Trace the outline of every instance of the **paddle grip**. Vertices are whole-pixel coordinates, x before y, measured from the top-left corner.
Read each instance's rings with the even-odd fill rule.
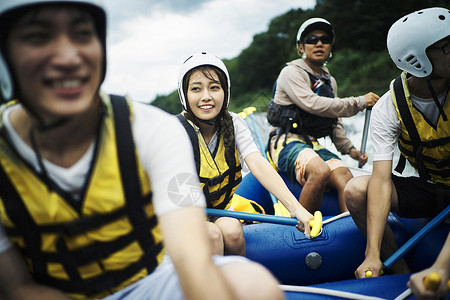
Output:
[[[426,276],[424,280],[424,284],[426,288],[427,289],[431,291],[436,291],[438,288],[441,282],[441,278],[439,273],[435,272],[432,272]],[[450,278],[447,282],[447,289],[450,290]]]
[[[312,220],[310,220],[310,224],[309,224],[311,228],[310,234],[312,238],[317,237],[322,227],[322,215],[320,211],[316,211],[314,214],[314,219]]]

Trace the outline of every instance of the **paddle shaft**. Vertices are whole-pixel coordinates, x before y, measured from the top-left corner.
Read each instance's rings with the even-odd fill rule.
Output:
[[[384,267],[388,269],[392,266],[399,260],[409,251],[422,239],[442,222],[450,215],[450,204],[433,219],[429,222],[419,231],[410,239],[406,242],[393,254],[383,263]]]
[[[210,216],[223,217],[231,217],[244,220],[251,221],[263,222],[276,224],[287,225],[292,225],[294,226],[299,224],[298,220],[294,218],[260,214],[241,212],[226,210],[215,209],[211,208],[206,208],[206,214]]]
[[[362,155],[364,155],[366,150],[366,147],[368,136],[369,127],[372,108],[373,107],[368,107],[366,110],[365,114],[365,118],[363,131],[361,145],[361,151]],[[358,168],[362,168],[362,164],[358,164]]]

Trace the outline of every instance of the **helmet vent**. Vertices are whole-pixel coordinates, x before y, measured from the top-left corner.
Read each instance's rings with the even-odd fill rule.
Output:
[[[418,61],[417,57],[413,55],[411,55],[406,58],[406,62],[417,69],[421,69],[421,66],[419,62]]]
[[[445,20],[445,16],[441,15],[440,14],[438,18],[441,20]]]
[[[408,17],[407,17],[403,19],[403,22],[406,22],[408,19]]]

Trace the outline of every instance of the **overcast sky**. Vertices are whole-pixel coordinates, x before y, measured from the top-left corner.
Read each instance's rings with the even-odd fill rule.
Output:
[[[219,57],[228,59],[236,57],[244,49],[249,46],[254,35],[266,31],[271,19],[284,13],[293,8],[313,8],[316,0],[108,0],[104,2],[108,12],[108,67],[107,76],[102,88],[106,92],[130,95],[135,100],[146,102],[153,100],[156,95],[165,95],[177,89],[178,73],[180,65],[187,57],[196,52],[203,51],[214,53]]]

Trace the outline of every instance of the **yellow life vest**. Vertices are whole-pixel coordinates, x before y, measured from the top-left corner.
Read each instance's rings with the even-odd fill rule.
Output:
[[[256,213],[261,214],[265,214],[265,210],[264,209],[260,204],[255,201],[248,199],[234,193],[231,203],[232,210],[240,212]]]
[[[35,280],[63,291],[71,297],[78,299],[102,298],[133,283],[151,273],[160,262],[164,253],[161,234],[153,208],[150,180],[138,159],[131,133],[130,114],[127,102],[121,97],[111,95],[111,100],[103,99],[106,108],[98,136],[91,166],[80,201],[75,201],[51,181],[45,182],[16,152],[3,134],[0,138],[0,181],[2,185],[0,192],[0,217],[7,234],[21,251]]]
[[[433,182],[440,183],[450,186],[450,121],[444,121],[441,113],[436,127],[428,123],[420,112],[413,107],[407,83],[406,73],[402,73],[401,76],[391,82],[390,91],[391,97],[397,111],[398,117],[401,123],[401,132],[398,145],[402,155],[396,170],[401,172],[404,166],[404,158],[408,159],[411,165],[418,171],[421,178],[426,179],[431,179]],[[448,93],[443,108],[445,114],[450,117],[450,93]]]
[[[185,128],[192,142],[197,170],[199,176],[202,189],[206,199],[208,208],[227,209],[230,207],[232,198],[234,193],[242,179],[241,170],[241,165],[236,147],[236,144],[233,149],[233,155],[235,162],[230,166],[226,160],[225,155],[225,148],[222,135],[219,139],[219,144],[216,152],[213,156],[209,150],[198,127],[190,121],[185,119],[182,115],[177,116]]]

